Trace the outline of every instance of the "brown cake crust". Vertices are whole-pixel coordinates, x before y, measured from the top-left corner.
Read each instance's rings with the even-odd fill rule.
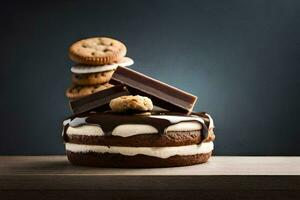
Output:
[[[207,162],[213,152],[203,154],[199,154],[183,156],[177,155],[164,159],[156,157],[148,156],[144,155],[126,156],[121,154],[99,153],[77,153],[66,151],[68,159],[72,164],[77,165],[90,166],[103,167],[126,168],[147,168],[168,167],[185,166],[203,163]]]
[[[72,135],[67,135],[64,142],[79,144],[93,145],[114,146],[120,146],[143,147],[155,147],[178,146],[183,146],[188,145],[197,144],[201,143],[203,139],[202,139],[201,135],[200,130],[196,131],[183,131],[169,132],[166,134],[152,134],[134,135],[129,137],[111,136],[94,136]],[[209,142],[214,140],[214,133],[209,133],[207,139],[206,137],[205,142]]]

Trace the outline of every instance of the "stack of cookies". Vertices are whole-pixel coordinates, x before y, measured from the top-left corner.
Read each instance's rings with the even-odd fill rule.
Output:
[[[112,87],[112,85],[108,83],[111,78],[113,74],[115,69],[119,66],[127,67],[133,64],[133,60],[127,57],[125,57],[127,50],[126,46],[121,42],[117,40],[105,37],[95,37],[81,40],[72,44],[69,50],[69,55],[70,59],[76,63],[71,69],[72,75],[72,87],[68,88],[66,92],[67,97],[72,100],[81,98],[106,89]]]

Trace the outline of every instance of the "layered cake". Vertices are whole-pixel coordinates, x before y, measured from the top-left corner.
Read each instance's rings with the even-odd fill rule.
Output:
[[[136,114],[117,114],[109,112],[105,113],[99,113],[93,112],[84,114],[64,121],[64,137],[68,157],[71,163],[79,165],[89,165],[107,167],[160,167],[189,165],[206,162],[211,155],[213,148],[214,133],[213,132],[213,123],[209,115],[201,113],[190,115],[178,114],[166,112],[150,113],[146,115]]]
[[[83,95],[74,96],[67,94],[70,100],[70,108],[74,115],[64,120],[63,125],[63,136],[67,156],[70,162],[75,165],[106,167],[170,167],[192,165],[207,162],[211,155],[214,147],[213,142],[215,138],[214,131],[214,122],[210,115],[204,112],[193,112],[197,97],[186,92],[121,65],[117,65],[106,82],[100,83],[109,85],[109,87]],[[101,58],[107,54],[94,53],[87,63],[75,68],[79,72],[87,72],[94,73],[94,68],[100,69],[105,66],[118,63],[118,60],[112,61],[114,58],[119,59],[126,54],[108,59],[110,63],[105,63],[105,59]],[[83,76],[82,80],[73,77],[73,81],[78,85],[94,82]],[[85,62],[78,54],[73,61]],[[91,52],[97,50],[97,43],[93,44]],[[103,45],[100,41],[98,45]],[[75,47],[80,48],[80,44]],[[97,59],[102,61],[97,63]],[[90,41],[86,38],[85,42]],[[92,38],[93,41],[99,41]]]

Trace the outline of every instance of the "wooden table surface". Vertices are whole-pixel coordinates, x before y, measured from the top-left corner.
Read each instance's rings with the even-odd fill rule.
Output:
[[[173,199],[211,199],[215,198],[224,199],[241,199],[300,199],[300,157],[219,157],[215,156],[210,159],[208,163],[185,167],[149,169],[122,169],[100,168],[85,167],[73,166],[69,164],[65,156],[0,156],[0,199],[15,199],[19,197],[51,199],[78,199],[99,197],[100,194],[103,199],[116,199],[139,198],[151,199],[155,198],[166,199],[172,198]]]

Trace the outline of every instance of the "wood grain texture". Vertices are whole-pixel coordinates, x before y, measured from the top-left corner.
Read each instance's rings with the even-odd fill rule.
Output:
[[[211,199],[212,191],[216,198],[231,199],[239,198],[242,196],[249,199],[253,198],[260,199],[277,199],[278,195],[286,194],[287,199],[296,199],[300,197],[300,157],[212,157],[208,163],[192,166],[171,168],[149,169],[121,169],[99,168],[83,167],[73,166],[69,164],[65,156],[2,156],[0,159],[0,199],[13,199],[19,196],[26,196],[34,198],[39,198],[41,194],[44,199],[54,199],[65,194],[63,197],[75,199],[74,196],[79,197],[85,195],[92,197],[102,194],[104,198],[113,199],[118,199],[118,194],[122,193],[122,197],[127,198],[136,197],[153,199],[159,197],[163,198],[182,199],[185,195],[191,199],[195,199],[197,194],[202,196],[202,199]]]
[[[212,156],[208,162],[200,165],[181,167],[168,168],[150,169],[122,169],[100,168],[73,166],[68,162],[66,156],[0,156],[0,175],[59,175],[98,175],[96,176],[105,175],[116,175],[120,176],[127,175],[140,175],[144,176],[155,175],[166,175],[170,176],[174,175],[178,176],[185,175],[263,175],[300,175],[300,157],[230,157]]]
[[[262,191],[258,190],[254,192],[250,190],[240,191],[217,190],[201,191],[202,190],[195,191],[191,190],[187,191],[186,190],[170,191],[157,191],[153,190],[127,191],[121,190],[117,192],[109,190],[101,191],[97,191],[93,190],[88,192],[80,190],[74,191],[43,191],[37,190],[35,191],[17,191],[19,192],[11,191],[0,191],[0,195],[1,199],[10,200],[23,199],[31,199],[54,200],[63,200],[70,199],[74,200],[91,199],[98,199],[105,200],[103,199],[116,200],[126,199],[131,200],[137,199],[154,200],[158,199],[179,200],[191,200],[195,199],[202,200],[232,200],[236,199],[241,200],[254,200],[258,199],[269,200],[300,200],[300,194],[288,191]]]

